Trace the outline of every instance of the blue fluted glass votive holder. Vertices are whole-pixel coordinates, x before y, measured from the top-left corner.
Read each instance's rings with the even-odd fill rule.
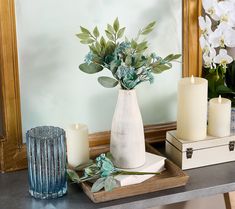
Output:
[[[67,188],[66,165],[66,144],[65,131],[61,128],[49,126],[40,126],[27,131],[26,136],[27,150],[28,166],[29,188],[30,195],[36,198],[43,199],[47,199],[60,197],[67,193]]]

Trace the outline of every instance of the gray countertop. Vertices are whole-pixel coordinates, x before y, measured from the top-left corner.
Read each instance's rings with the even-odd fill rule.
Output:
[[[28,192],[27,171],[25,170],[12,173],[0,174],[0,209],[50,209],[95,209],[99,208],[120,209],[143,209],[153,207],[158,205],[162,205],[185,201],[196,198],[234,191],[235,189],[235,162],[233,162],[189,170],[187,172],[190,176],[190,180],[186,186],[137,196],[103,203],[96,204],[92,203],[79,187],[78,185],[74,184],[69,185],[68,194],[61,198],[53,200],[37,200],[31,197]]]

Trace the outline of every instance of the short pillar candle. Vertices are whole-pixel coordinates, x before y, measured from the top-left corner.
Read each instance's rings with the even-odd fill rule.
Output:
[[[231,102],[230,100],[225,98],[221,98],[221,96],[218,97],[220,98],[214,98],[209,101],[209,105],[208,122],[208,134],[212,136],[221,137],[225,137],[230,135],[231,114]]]
[[[69,167],[75,167],[81,164],[87,163],[89,160],[89,150],[88,133],[88,129],[87,125],[81,124],[76,124],[72,125],[66,129],[67,152],[67,156],[68,162]]]
[[[208,83],[206,79],[191,76],[193,77],[189,77],[183,78],[179,81],[178,86],[178,98],[177,105],[178,109],[177,114],[177,136],[179,139],[193,141],[202,140],[206,138],[207,134],[207,105],[208,107],[207,95]]]

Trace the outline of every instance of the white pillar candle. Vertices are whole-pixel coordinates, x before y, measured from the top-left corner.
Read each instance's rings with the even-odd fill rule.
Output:
[[[67,154],[68,164],[70,167],[74,167],[84,163],[88,162],[89,158],[89,151],[88,132],[88,128],[86,125],[82,124],[74,124],[76,125],[72,125],[66,129],[67,149]]]
[[[196,141],[205,139],[207,134],[207,99],[208,83],[206,79],[191,76],[193,77],[187,77],[180,80],[178,84],[178,102],[177,107],[178,105],[177,118],[177,137],[183,140]]]
[[[218,98],[214,98],[209,101],[209,105],[208,124],[208,134],[212,136],[221,137],[229,136],[230,134],[231,113],[231,102],[229,99],[221,98],[221,96]]]

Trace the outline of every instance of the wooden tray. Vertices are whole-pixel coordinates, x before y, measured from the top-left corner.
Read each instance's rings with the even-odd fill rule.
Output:
[[[87,182],[81,184],[83,190],[86,194],[94,203],[98,203],[117,199],[133,196],[148,193],[176,187],[183,186],[188,182],[189,176],[185,173],[177,166],[172,162],[166,158],[165,162],[165,166],[166,170],[161,173],[163,174],[157,175],[141,183],[132,185],[115,188],[113,191],[109,192],[101,191],[96,193],[92,193],[91,190],[91,184]],[[161,155],[152,145],[148,144],[146,144],[146,150],[151,153]]]

